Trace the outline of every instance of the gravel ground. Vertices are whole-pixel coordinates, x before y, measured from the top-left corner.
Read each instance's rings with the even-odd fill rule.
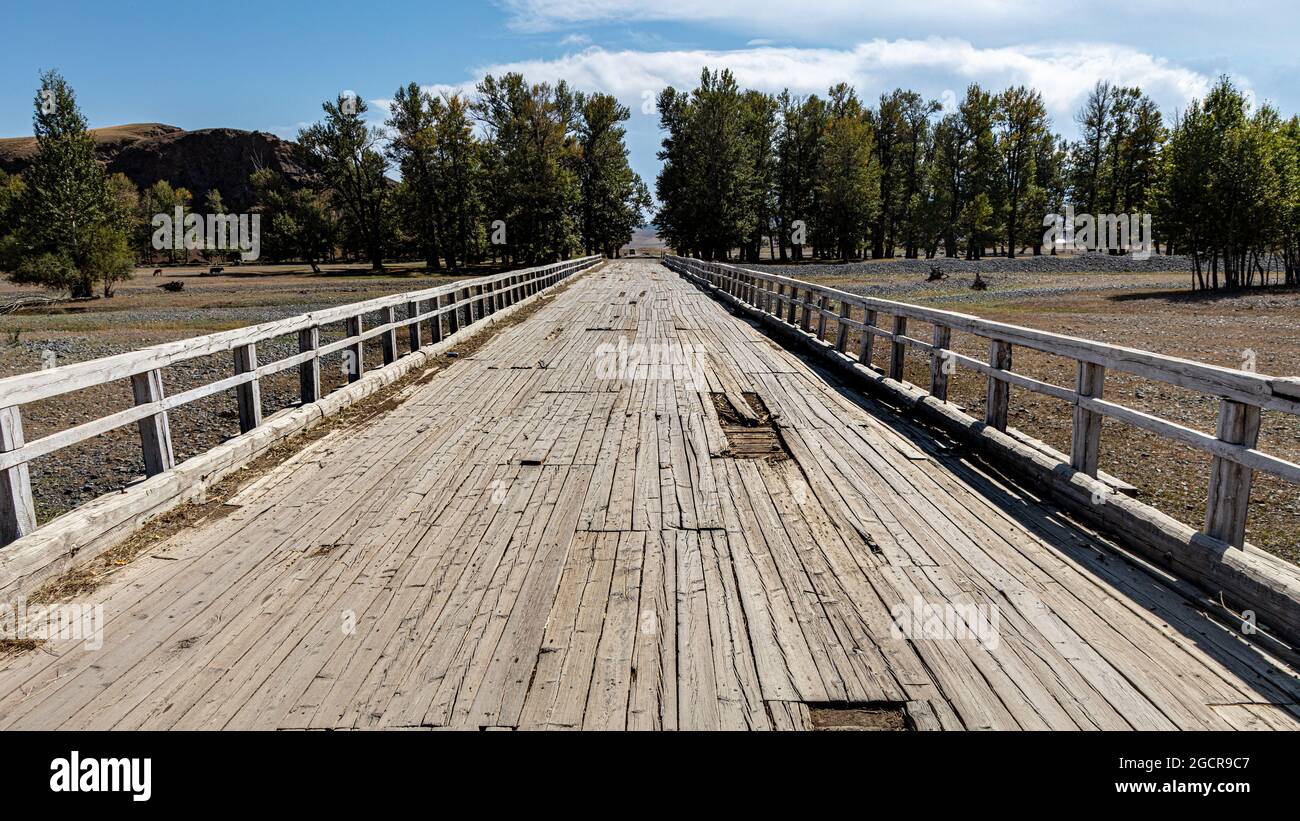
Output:
[[[1126,255],[1114,256],[1097,253],[1065,256],[1021,256],[1014,259],[990,257],[975,261],[943,257],[932,259],[887,259],[845,263],[802,263],[794,265],[771,264],[763,267],[782,269],[792,272],[803,271],[805,278],[810,275],[854,278],[872,274],[909,274],[928,275],[932,267],[938,266],[946,274],[1000,273],[1005,274],[1031,273],[1046,274],[1073,272],[1100,273],[1144,273],[1169,272],[1192,273],[1193,267],[1190,257],[1154,255],[1144,260],[1134,259]]]

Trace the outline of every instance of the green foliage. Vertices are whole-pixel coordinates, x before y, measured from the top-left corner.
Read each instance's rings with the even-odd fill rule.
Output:
[[[732,74],[726,70],[719,72],[703,69],[698,87],[688,95],[669,87],[660,93],[659,108],[661,126],[668,132],[659,155],[665,164],[655,187],[662,206],[654,221],[661,237],[677,248],[712,259],[727,259],[731,249],[746,243],[756,220],[762,186],[754,184],[753,169],[759,164],[753,154],[758,144],[744,128],[746,104]]]
[[[308,188],[290,189],[279,174],[270,169],[259,169],[250,178],[257,200],[255,211],[261,215],[261,231],[260,240],[263,254],[273,261],[298,260],[306,261],[318,272],[320,262],[329,257],[335,244],[338,231],[336,217],[329,206],[327,194]]]
[[[1163,157],[1164,179],[1158,216],[1168,239],[1180,250],[1194,257],[1196,286],[1202,288],[1238,288],[1265,281],[1268,258],[1279,255],[1287,283],[1296,284],[1297,274],[1295,247],[1296,236],[1297,148],[1295,119],[1285,123],[1269,105],[1250,113],[1246,97],[1224,76],[1203,100],[1194,100],[1173,128]]]
[[[580,119],[577,125],[577,137],[581,155],[580,175],[581,197],[581,237],[586,252],[615,256],[620,248],[631,240],[634,231],[644,223],[652,203],[646,185],[631,169],[624,140],[625,130],[619,125],[630,118],[630,111],[609,94],[596,94],[589,96],[578,95]]]
[[[325,119],[299,132],[298,145],[304,161],[320,175],[335,200],[335,206],[343,216],[345,230],[370,262],[373,270],[382,271],[386,242],[391,226],[389,207],[389,185],[386,177],[387,161],[377,148],[383,137],[381,130],[367,126],[363,116],[368,109],[365,101],[340,94],[335,101],[322,103]]]
[[[55,70],[41,74],[41,86],[34,100],[34,130],[38,150],[19,187],[5,183],[5,195],[0,203],[12,220],[12,234],[3,244],[12,281],[68,292],[74,297],[90,297],[99,281],[105,296],[112,296],[112,282],[129,275],[133,261],[129,244],[134,187],[118,178],[107,180],[95,157],[95,146],[70,85]]]
[[[504,242],[491,249],[514,263],[537,264],[568,258],[580,245],[581,187],[579,177],[581,158],[575,130],[579,116],[578,99],[563,80],[554,87],[546,83],[529,85],[520,74],[512,73],[499,77],[488,76],[477,86],[478,98],[472,108],[486,132],[483,154],[488,193],[486,200],[488,219],[504,228]]]
[[[870,120],[853,90],[843,83],[831,89],[815,181],[819,211],[814,233],[818,244],[835,250],[837,256],[846,259],[859,256],[859,246],[869,227],[881,211],[882,170]]]

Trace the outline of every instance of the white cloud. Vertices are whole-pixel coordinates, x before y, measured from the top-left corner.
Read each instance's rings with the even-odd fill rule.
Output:
[[[911,0],[906,3],[887,2],[865,3],[861,0],[819,0],[815,3],[801,3],[788,0],[660,0],[507,0],[502,4],[509,10],[511,27],[524,31],[544,31],[584,24],[659,22],[722,24],[734,28],[763,28],[780,31],[789,27],[810,28],[849,25],[860,26],[885,19],[950,21],[957,17],[994,21],[1022,15],[1042,14],[1043,4],[1026,0],[963,0],[959,4],[946,0]]]
[[[1141,87],[1167,110],[1183,107],[1190,98],[1204,94],[1211,80],[1203,74],[1127,46],[1099,43],[1066,43],[980,48],[960,39],[932,38],[921,40],[872,40],[848,49],[765,47],[723,50],[612,51],[596,47],[558,57],[483,66],[475,70],[474,77],[517,70],[533,81],[566,79],[578,89],[611,92],[635,109],[646,93],[666,87],[693,88],[703,67],[730,68],[741,85],[774,92],[787,88],[796,93],[823,93],[830,85],[842,81],[853,84],[867,101],[898,86],[916,88],[937,98],[945,88],[960,94],[971,81],[993,89],[1019,83],[1039,89],[1060,130],[1070,130],[1070,115],[1097,79]]]

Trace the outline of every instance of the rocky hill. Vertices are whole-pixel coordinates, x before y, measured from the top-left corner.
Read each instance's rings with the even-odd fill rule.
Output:
[[[258,168],[267,167],[279,172],[292,184],[304,184],[310,175],[294,156],[294,144],[268,133],[225,128],[188,131],[165,124],[149,123],[119,126],[92,130],[99,159],[109,173],[123,173],[142,189],[160,180],[189,189],[197,202],[211,189],[219,190],[228,210],[243,211],[253,206],[253,193],[247,177]],[[35,138],[0,138],[0,168],[8,173],[20,173],[29,166],[36,149]]]

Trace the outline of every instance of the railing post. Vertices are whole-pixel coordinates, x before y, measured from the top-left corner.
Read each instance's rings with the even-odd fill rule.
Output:
[[[364,340],[359,340],[343,350],[345,363],[348,367],[347,379],[349,383],[359,380],[364,372],[363,356],[364,352]],[[346,333],[348,337],[360,336],[364,328],[364,324],[361,315],[357,315],[346,320]]]
[[[480,284],[474,288],[473,299],[471,303],[471,321],[476,322],[485,316],[484,293],[484,286]]]
[[[141,438],[146,476],[158,475],[174,467],[175,461],[170,434],[168,416],[165,410],[142,419],[137,423]],[[164,391],[161,370],[155,369],[131,376],[134,403],[138,406],[163,401]]]
[[[1212,459],[1205,529],[1205,534],[1237,547],[1243,546],[1253,474],[1253,470],[1230,460],[1217,456]],[[1219,441],[1254,449],[1257,443],[1261,417],[1260,407],[1222,399],[1216,434]]]
[[[941,401],[947,402],[949,383],[949,371],[948,360],[944,355],[949,349],[951,342],[951,328],[934,324],[932,338],[931,367],[930,394]]]
[[[384,365],[392,364],[396,358],[397,345],[396,328],[389,327],[381,336],[381,346]],[[382,320],[385,325],[391,325],[396,322],[395,308],[391,306],[382,309]]]
[[[859,351],[859,363],[869,369],[872,363],[875,334],[873,329],[877,327],[877,314],[876,310],[866,309],[864,320],[865,326],[862,330]]]
[[[1071,467],[1096,479],[1099,467],[1099,447],[1103,416],[1076,404],[1073,410],[1073,425],[1071,451]],[[1093,363],[1078,361],[1076,386],[1079,396],[1100,399],[1103,395],[1105,376],[1105,367]]]
[[[320,358],[318,354],[299,364],[300,399],[303,405],[317,401],[321,398],[320,369]],[[319,347],[319,326],[312,326],[299,331],[299,352],[316,351]]]
[[[986,424],[1005,433],[1008,423],[1009,383],[990,375],[988,379],[985,418]],[[990,341],[989,365],[997,370],[1009,371],[1012,364],[1012,344],[994,339]]]
[[[449,335],[453,335],[459,331],[460,326],[459,317],[460,309],[457,305],[459,291],[453,291],[447,295],[448,300],[446,306],[452,309],[447,312]]]
[[[262,414],[259,379],[255,377],[249,382],[236,386],[236,393],[241,433],[247,433],[261,424]],[[235,370],[237,374],[250,373],[256,371],[258,364],[255,344],[250,343],[234,348]]]
[[[800,326],[803,331],[811,333],[812,290],[804,289],[804,294],[802,304],[801,322]]]
[[[796,314],[798,294],[798,287],[791,285],[789,288],[789,298],[785,305],[786,309],[786,322],[791,325],[795,325],[796,321]]]
[[[434,297],[431,301],[431,309],[434,314],[430,319],[430,324],[431,342],[436,344],[442,340],[443,336],[443,325],[444,319],[442,315],[436,312],[444,306],[444,299],[442,295]]]
[[[408,326],[408,339],[411,352],[419,351],[423,347],[421,322],[418,318],[420,313],[420,303],[417,301],[407,302],[407,319],[412,320]]]
[[[907,334],[907,316],[893,315],[892,332],[896,337],[892,342],[890,349],[889,366],[889,378],[901,382],[904,378],[905,355],[906,351],[905,345],[896,338]]]
[[[25,462],[0,472],[0,544],[7,544],[35,530],[37,525],[28,466]],[[20,407],[0,408],[0,452],[5,453],[20,449],[25,443],[22,425]]]
[[[825,295],[820,295],[817,304],[817,340],[824,340],[827,321],[826,312],[828,305],[828,297]]]
[[[841,299],[839,316],[840,320],[837,324],[837,336],[835,348],[839,353],[844,353],[846,348],[848,337],[849,327],[846,320],[851,319],[851,304]]]

